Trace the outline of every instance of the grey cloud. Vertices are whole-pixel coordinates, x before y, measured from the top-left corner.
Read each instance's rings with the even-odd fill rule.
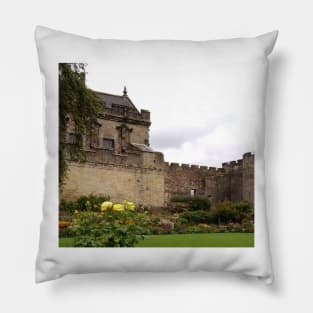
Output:
[[[159,131],[155,133],[151,137],[151,143],[153,147],[166,149],[167,148],[179,148],[183,143],[194,140],[208,133],[207,129],[199,129],[193,128],[191,129],[185,128],[183,129],[170,129]]]
[[[207,122],[205,127],[183,127],[179,128],[179,127],[164,129],[157,130],[151,132],[151,143],[152,147],[157,149],[178,148],[182,146],[186,142],[193,142],[203,136],[207,135],[215,130],[218,126],[232,120],[229,116],[224,116],[223,118],[212,120]]]

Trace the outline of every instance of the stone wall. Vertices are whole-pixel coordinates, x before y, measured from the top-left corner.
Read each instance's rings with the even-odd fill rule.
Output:
[[[69,168],[68,177],[62,190],[61,197],[72,201],[82,195],[95,194],[108,194],[114,202],[120,202],[127,199],[133,201],[138,205],[142,204],[147,207],[163,207],[168,205],[173,196],[189,196],[194,189],[196,196],[208,197],[213,202],[229,200],[234,201],[245,201],[254,202],[254,156],[250,153],[245,154],[242,160],[234,161],[222,164],[222,168],[173,163],[164,162],[163,154],[159,152],[149,152],[131,153],[127,155],[115,154],[108,150],[86,151],[86,162],[69,162]]]
[[[165,184],[165,203],[169,205],[170,199],[174,196],[182,196],[180,195],[189,196],[192,189],[196,189],[196,195],[205,196],[205,181],[207,173],[207,167],[200,167],[195,165],[172,163],[165,163],[164,171],[165,177],[164,176]]]
[[[121,202],[125,200],[129,200],[135,202],[137,206],[141,204],[147,207],[164,207],[164,175],[162,169],[142,168],[130,166],[90,163],[85,163],[69,162],[68,177],[62,189],[61,198],[69,200],[76,200],[80,195],[99,194],[109,195],[114,202]]]
[[[222,164],[222,168],[209,167],[185,164],[170,163],[165,163],[164,172],[165,176],[164,180],[165,188],[165,205],[169,204],[170,200],[173,196],[188,196],[191,194],[191,190],[195,190],[196,195],[209,198],[213,202],[226,201],[224,200],[239,201],[243,200],[245,201],[254,202],[254,156],[250,153],[246,153],[241,160],[233,161]]]

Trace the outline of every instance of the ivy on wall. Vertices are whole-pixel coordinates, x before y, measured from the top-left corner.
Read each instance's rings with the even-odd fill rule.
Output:
[[[97,122],[97,118],[102,110],[101,101],[93,91],[87,88],[85,84],[86,64],[82,63],[59,63],[59,185],[61,186],[64,182],[67,172],[67,164],[65,155],[66,153],[65,149],[67,148],[71,149],[70,153],[78,155],[81,150],[81,142],[77,142],[77,144],[71,145],[66,145],[66,132],[68,125],[70,119],[75,126],[75,132],[82,136],[90,133],[93,125]]]

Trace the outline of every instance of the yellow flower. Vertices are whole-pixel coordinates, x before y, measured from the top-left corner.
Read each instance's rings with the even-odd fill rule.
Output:
[[[116,211],[124,211],[124,206],[120,204],[114,204],[113,206],[113,210]]]
[[[113,203],[109,201],[104,201],[101,205],[101,211],[106,211],[107,209],[111,209],[113,207]]]
[[[130,211],[134,211],[135,210],[135,206],[133,202],[127,201],[125,199],[124,203],[125,209]]]
[[[74,214],[78,214],[79,212],[80,211],[76,210],[75,209]]]

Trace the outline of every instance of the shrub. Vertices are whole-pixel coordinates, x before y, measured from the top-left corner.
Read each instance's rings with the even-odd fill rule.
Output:
[[[109,196],[99,195],[95,195],[91,194],[88,196],[82,196],[77,200],[78,208],[78,209],[83,211],[87,210],[94,211],[99,211],[100,208],[102,203],[110,200],[110,197]]]
[[[83,196],[79,197],[76,201],[71,201],[61,200],[59,207],[61,211],[62,210],[72,213],[76,210],[81,211],[99,211],[103,202],[111,200],[109,196],[99,195],[95,195],[91,194],[88,196]]]
[[[72,224],[69,228],[71,233],[74,237],[74,245],[77,247],[132,247],[140,240],[144,239],[144,235],[148,233],[147,224],[148,220],[147,219],[146,213],[138,213],[131,211],[117,211],[110,210],[100,213],[89,211],[84,211],[77,214]]]
[[[208,198],[197,196],[199,197],[183,196],[175,196],[171,198],[171,202],[174,203],[174,208],[179,209],[185,208],[187,207],[192,210],[209,210],[211,206],[211,204]]]
[[[253,208],[252,205],[247,202],[238,202],[224,201],[226,202],[217,203],[215,207],[213,208],[212,213],[215,221],[219,224],[223,223],[226,224],[232,222],[236,223],[240,223],[244,219],[253,220],[254,216]]]
[[[61,200],[59,205],[59,209],[62,211],[64,211],[68,213],[72,213],[79,208],[78,207],[78,206],[76,202],[72,201]]]
[[[185,233],[205,233],[206,231],[207,230],[202,227],[196,226],[189,226],[185,229]]]
[[[250,220],[244,219],[242,222],[241,226],[241,230],[242,232],[253,233],[254,231],[254,222]]]
[[[188,224],[189,221],[190,220],[184,217],[180,217],[177,219],[177,223],[176,224],[180,225],[184,225]]]
[[[227,226],[227,230],[230,232],[241,232],[242,230],[241,225],[238,223],[229,223]]]
[[[209,199],[202,197],[192,197],[191,203],[190,204],[190,208],[193,210],[210,210],[211,206]]]
[[[253,209],[252,205],[248,202],[242,201],[238,202],[236,202],[235,201],[234,206],[238,211],[247,213],[251,211],[252,209],[253,211]]]
[[[214,232],[221,233],[227,233],[228,231],[227,225],[219,225],[216,227],[216,231]]]
[[[188,223],[192,223],[196,224],[203,223],[209,224],[214,222],[214,218],[211,212],[205,211],[195,211],[193,212],[186,212],[182,214],[178,221],[180,221],[182,220],[183,222],[188,221]]]
[[[173,196],[170,201],[173,202],[184,202],[182,203],[187,202],[192,198],[190,196]]]

